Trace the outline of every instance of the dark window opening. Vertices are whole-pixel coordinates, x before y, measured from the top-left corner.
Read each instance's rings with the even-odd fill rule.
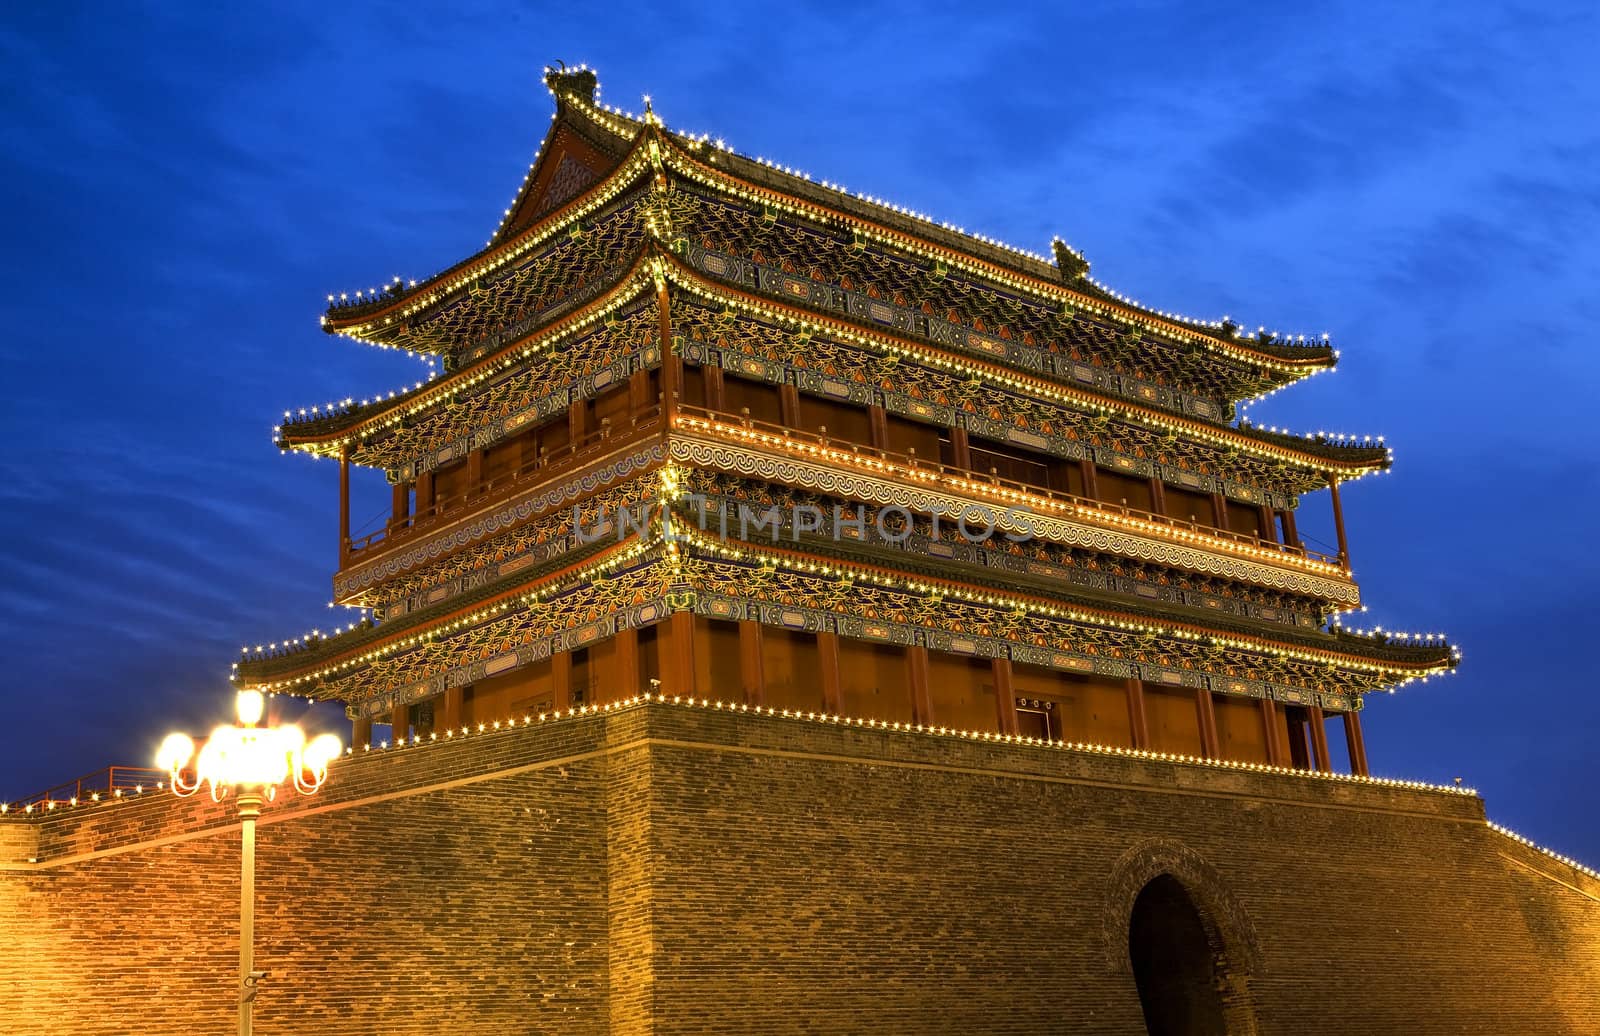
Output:
[[[1149,479],[1131,476],[1099,468],[1096,475],[1100,501],[1148,512],[1152,510],[1152,499]]]
[[[724,390],[726,411],[739,416],[747,410],[751,420],[781,425],[781,408],[779,388],[776,384],[754,381],[734,375],[725,375]]]
[[[940,440],[940,428],[891,414],[886,416],[887,434],[887,449],[891,452],[901,454],[915,454],[919,460],[935,462],[941,457]]]
[[[580,706],[594,699],[595,667],[591,666],[590,652],[588,648],[579,648],[571,652],[570,690],[570,706],[575,707]]]
[[[1261,523],[1261,515],[1258,507],[1229,500],[1226,506],[1227,511],[1228,527],[1232,532],[1264,539]]]
[[[807,396],[801,396],[799,407],[800,428],[820,435],[825,431],[829,439],[861,444],[871,444],[870,414],[866,408],[846,402]]]
[[[696,365],[685,365],[683,369],[683,383],[681,391],[681,401],[686,405],[703,408],[707,406],[706,375],[703,367]],[[655,406],[656,389],[652,389],[647,406]]]
[[[1214,527],[1215,521],[1215,514],[1210,495],[1168,485],[1164,487],[1165,512],[1168,517]]]
[[[1053,702],[1018,697],[1016,701],[1019,735],[1046,740],[1059,739],[1060,728],[1054,717]]]
[[[996,475],[1000,478],[1032,486],[1049,487],[1049,467],[1041,458],[985,441],[973,441],[970,447],[971,467],[981,473]]]

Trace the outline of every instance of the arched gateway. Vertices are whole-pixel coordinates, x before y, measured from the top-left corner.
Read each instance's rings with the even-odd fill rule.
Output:
[[[1259,947],[1251,921],[1213,868],[1188,847],[1173,841],[1153,838],[1128,850],[1114,865],[1103,924],[1109,965],[1130,977],[1150,1036],[1221,1036],[1225,1034],[1253,1034],[1257,1031],[1249,987],[1249,977],[1262,971]]]
[[[1223,1003],[1217,979],[1218,963],[1213,957],[1202,918],[1178,880],[1164,874],[1153,879],[1137,896],[1129,927],[1129,955],[1149,1036],[1223,1036],[1227,1031],[1224,1020]]]

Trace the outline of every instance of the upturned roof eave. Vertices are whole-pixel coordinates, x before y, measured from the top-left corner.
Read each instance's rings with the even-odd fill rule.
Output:
[[[732,151],[714,150],[701,162],[704,143],[668,131],[662,135],[674,145],[671,152],[708,174],[723,173],[754,188],[788,194],[793,200],[819,207],[836,217],[866,223],[883,232],[903,236],[940,249],[950,258],[965,259],[1026,280],[1029,288],[1078,305],[1101,307],[1146,323],[1164,334],[1201,343],[1239,362],[1288,365],[1290,369],[1276,372],[1288,376],[1286,384],[1337,364],[1337,352],[1329,345],[1294,346],[1268,345],[1249,338],[1224,338],[1216,333],[1103,294],[1064,284],[1058,268],[1045,260],[901,213],[894,209],[759,163]]]
[[[245,658],[234,664],[231,680],[240,687],[274,689],[327,665],[358,661],[367,653],[379,650],[421,630],[435,628],[558,582],[564,575],[633,547],[660,546],[659,537],[645,538],[635,534],[614,542],[600,541],[470,592],[408,614],[388,622],[362,625],[354,629],[318,639],[315,643],[265,658]]]
[[[635,547],[660,546],[659,536],[631,536],[615,544],[557,558],[550,564],[492,584],[466,597],[454,598],[391,622],[361,628],[322,639],[314,645],[270,658],[240,660],[231,677],[239,687],[282,690],[337,665],[357,665],[369,655],[399,645],[417,630],[436,627],[478,613],[485,622],[494,607],[545,586],[555,585],[566,575]],[[1132,610],[1122,602],[1082,598],[1077,590],[1057,594],[1036,590],[1015,595],[1019,598],[1053,606],[1066,602],[1095,616],[1087,621],[1116,623],[1153,621],[1173,629],[1238,643],[1243,649],[1273,653],[1313,652],[1331,665],[1345,664],[1381,668],[1409,678],[1440,674],[1453,669],[1457,661],[1456,649],[1449,644],[1393,645],[1386,640],[1342,631],[1312,638],[1295,632],[1223,628],[1212,616],[1171,613],[1144,603]],[[799,547],[746,544],[754,555],[803,557],[816,555]],[[927,582],[955,587],[973,584],[935,569],[922,575]],[[887,560],[856,557],[852,563],[878,570]],[[904,565],[904,558],[895,558],[896,565]]]
[[[1086,608],[1111,621],[1155,620],[1188,632],[1227,637],[1245,637],[1262,645],[1316,651],[1358,663],[1389,666],[1424,674],[1454,667],[1456,648],[1448,643],[1413,644],[1393,643],[1384,637],[1341,630],[1334,633],[1251,627],[1196,607],[1141,600],[1131,606],[1126,596],[1074,586],[1052,587],[1039,579],[1021,580],[1033,589],[1018,595],[1053,604],[1065,603]],[[802,555],[813,553],[836,560],[847,559],[887,572],[911,569],[930,582],[978,586],[1015,593],[1016,584],[978,573],[967,579],[951,577],[949,566],[933,558],[917,559],[900,552],[852,541],[825,541],[807,536],[795,548],[752,544],[753,552]]]
[[[1391,467],[1392,458],[1386,447],[1351,446],[1278,433],[1262,433],[1255,429],[1211,424],[1096,393],[1079,386],[1058,385],[1041,376],[1004,368],[990,362],[956,354],[945,354],[979,368],[994,370],[1009,381],[1033,383],[1063,395],[1084,400],[1097,410],[1119,412],[1140,423],[1164,423],[1186,431],[1240,444],[1252,444],[1299,455],[1268,458],[1294,462],[1304,469],[1329,474],[1348,480]],[[823,313],[791,303],[762,298],[755,300],[737,288],[712,281],[674,255],[664,254],[671,280],[686,289],[720,301],[741,305],[757,304],[788,313],[826,329],[829,324],[848,328],[852,333],[885,341],[910,352],[943,353],[938,347],[903,337],[835,313]]]
[[[634,297],[630,289],[644,290],[650,282],[645,269],[656,249],[648,247],[641,251],[633,264],[596,297],[575,311],[560,313],[527,334],[510,342],[473,364],[396,397],[317,421],[296,422],[280,426],[276,441],[280,449],[326,453],[328,448],[361,436],[359,431],[378,422],[394,423],[399,413],[414,414],[482,380],[495,370],[512,352],[534,348],[538,340],[557,333],[571,333],[600,318],[609,306],[624,305]]]
[[[506,237],[500,232],[482,249],[422,282],[394,293],[377,304],[361,306],[331,306],[322,317],[321,325],[324,333],[350,336],[381,343],[381,339],[369,339],[352,331],[368,328],[376,321],[420,313],[447,302],[477,274],[487,272],[561,230],[597,196],[614,197],[647,168],[638,153],[638,140],[634,140],[618,161],[617,167],[599,182],[518,233]],[[519,194],[517,204],[521,203],[535,176],[530,174]],[[558,131],[559,126],[552,126],[551,135]]]

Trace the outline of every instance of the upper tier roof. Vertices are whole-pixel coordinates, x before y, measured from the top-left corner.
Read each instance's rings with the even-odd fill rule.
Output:
[[[375,464],[366,452],[368,444],[381,442],[405,423],[426,420],[429,412],[502,377],[516,364],[545,351],[585,327],[591,327],[639,295],[658,272],[671,293],[702,293],[737,304],[737,293],[708,280],[652,242],[636,256],[620,259],[606,286],[574,305],[564,305],[541,316],[525,338],[509,340],[498,349],[431,382],[392,397],[288,418],[277,430],[278,446],[335,457],[348,444],[356,464]],[[1231,427],[1171,414],[1131,401],[1099,398],[1090,390],[1054,385],[1041,377],[1010,374],[1020,392],[1047,391],[1133,426],[1202,439],[1220,448],[1242,452],[1301,470],[1348,479],[1390,467],[1391,455],[1387,446],[1318,436],[1294,436],[1245,426]],[[905,341],[906,353],[936,351]],[[895,341],[891,332],[869,332],[887,343]]]
[[[544,241],[580,209],[591,210],[618,194],[647,169],[642,147],[648,127],[660,129],[652,138],[668,145],[652,157],[678,175],[815,217],[847,223],[866,238],[961,267],[975,277],[1060,304],[1130,322],[1161,337],[1202,347],[1220,359],[1252,369],[1264,392],[1333,366],[1337,355],[1325,341],[1302,344],[1267,334],[1244,336],[1232,323],[1190,320],[1144,308],[1087,277],[1088,263],[1057,241],[1055,261],[995,242],[738,154],[698,138],[668,131],[651,112],[637,118],[597,105],[595,73],[580,69],[547,71],[546,82],[558,101],[551,129],[503,221],[484,249],[421,283],[394,282],[372,296],[335,300],[322,321],[327,332],[432,351],[428,344],[408,341],[402,330],[462,293],[476,288],[497,269]]]

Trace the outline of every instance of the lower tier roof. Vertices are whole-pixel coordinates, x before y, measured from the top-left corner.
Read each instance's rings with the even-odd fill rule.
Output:
[[[241,686],[372,705],[374,711],[531,664],[555,651],[573,649],[629,627],[649,625],[678,610],[727,621],[745,619],[869,640],[922,644],[933,650],[1002,657],[1076,671],[1209,687],[1218,692],[1322,703],[1332,709],[1349,708],[1352,698],[1452,668],[1454,652],[1445,644],[1412,645],[1343,633],[1272,629],[1162,605],[1117,607],[1077,592],[1041,593],[1031,587],[1004,589],[953,579],[840,548],[834,556],[686,531],[682,515],[649,531],[502,581],[473,595],[268,658],[245,660],[234,675]]]

